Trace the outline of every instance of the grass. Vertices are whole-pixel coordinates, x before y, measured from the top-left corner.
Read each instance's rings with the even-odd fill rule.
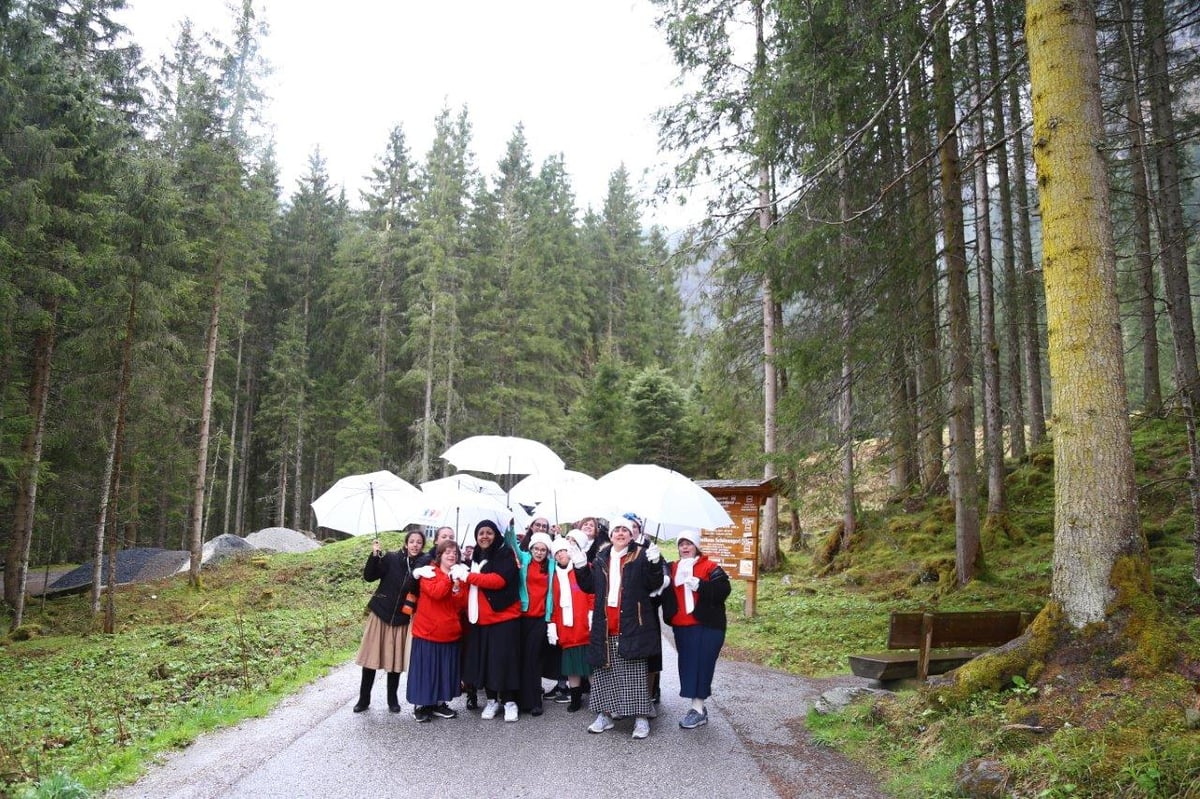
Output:
[[[189,589],[182,577],[118,590],[119,633],[110,636],[95,632],[84,596],[54,599],[28,620],[29,640],[3,639],[0,649],[0,796],[20,790],[42,796],[76,796],[130,781],[160,752],[184,745],[209,730],[265,713],[284,697],[349,657],[357,646],[368,588],[359,576],[370,542],[349,539],[307,554],[233,560],[205,572],[203,590]],[[1114,667],[1095,679],[1080,670],[974,694],[963,706],[944,707],[929,690],[901,690],[895,699],[853,705],[840,715],[809,717],[810,735],[877,772],[885,789],[900,799],[954,796],[958,767],[975,757],[998,760],[1009,773],[1011,796],[1200,799],[1200,732],[1184,727],[1185,710],[1196,703],[1200,670],[1200,601],[1191,574],[1193,550],[1186,483],[1178,478],[1187,448],[1182,429],[1151,421],[1136,427],[1142,524],[1151,548],[1155,593],[1181,652],[1172,667],[1154,677],[1133,679]],[[848,673],[847,654],[883,648],[889,610],[1004,608],[1038,610],[1049,597],[1053,535],[1052,466],[1048,451],[1040,451],[1010,470],[1008,523],[986,533],[984,573],[963,589],[953,587],[953,513],[944,499],[867,507],[852,547],[825,566],[809,552],[790,553],[779,571],[759,576],[755,618],[742,617],[746,584],[735,580],[724,659],[747,660],[814,677]],[[811,514],[803,519],[809,531],[832,530],[837,519]],[[399,548],[400,535],[387,535],[384,547]]]

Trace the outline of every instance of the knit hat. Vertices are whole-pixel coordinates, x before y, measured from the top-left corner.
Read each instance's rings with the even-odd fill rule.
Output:
[[[552,557],[556,555],[559,551],[569,551],[569,547],[568,538],[559,536],[553,540],[550,546],[550,552]]]
[[[645,532],[645,522],[643,518],[632,512],[626,512],[622,518],[636,524],[639,532]],[[614,523],[613,527],[618,526],[618,523]],[[630,530],[633,531],[633,527],[629,527]]]
[[[541,544],[549,550],[552,549],[552,539],[547,533],[539,531],[531,535],[528,542],[529,549],[532,549],[533,546],[537,544]]]
[[[684,530],[677,535],[677,541],[688,540],[699,550],[701,546],[701,533],[697,530]]]

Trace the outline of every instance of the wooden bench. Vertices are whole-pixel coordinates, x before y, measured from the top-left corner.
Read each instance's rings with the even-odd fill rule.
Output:
[[[1030,622],[1033,614],[1020,611],[974,611],[968,612],[894,612],[890,615],[887,645],[888,650],[910,650],[852,655],[848,657],[854,675],[882,681],[896,680],[915,677],[923,683],[931,674],[941,674],[961,666],[989,649],[1003,644],[1019,636]]]

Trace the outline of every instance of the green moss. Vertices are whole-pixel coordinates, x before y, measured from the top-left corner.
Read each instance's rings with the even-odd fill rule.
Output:
[[[1178,651],[1173,633],[1164,622],[1160,606],[1153,593],[1149,562],[1143,557],[1121,556],[1115,562],[1109,579],[1117,594],[1108,610],[1109,614],[1125,624],[1124,633],[1130,648],[1114,660],[1114,665],[1132,676],[1147,677],[1160,673],[1173,661]]]

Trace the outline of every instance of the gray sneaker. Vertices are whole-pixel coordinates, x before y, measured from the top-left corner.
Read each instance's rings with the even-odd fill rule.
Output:
[[[707,710],[702,711],[698,711],[693,708],[688,710],[684,717],[679,721],[679,726],[684,729],[692,729],[708,724]]]

